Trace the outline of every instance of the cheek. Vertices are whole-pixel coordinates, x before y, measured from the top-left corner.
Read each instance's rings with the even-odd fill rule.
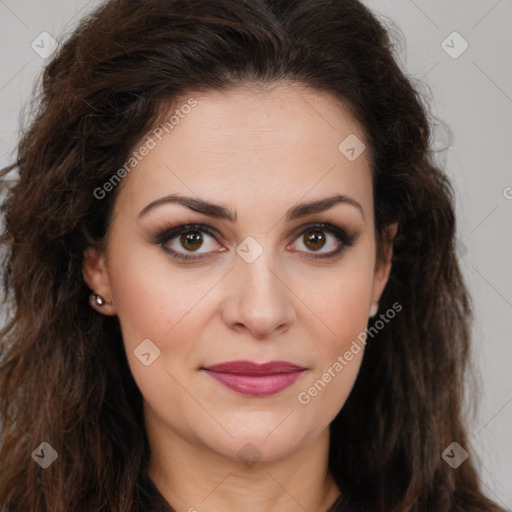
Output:
[[[311,416],[319,415],[332,420],[343,406],[353,387],[363,359],[365,346],[363,335],[368,324],[368,314],[372,283],[372,259],[359,254],[350,259],[337,275],[330,276],[329,280],[323,280],[318,282],[308,304],[318,315],[322,321],[318,323],[317,331],[311,333],[311,338],[322,341],[315,343],[316,364],[313,370],[299,390],[297,400],[300,407],[304,407]],[[326,335],[318,336],[321,329]],[[369,248],[367,254],[371,254]]]
[[[331,339],[336,340],[337,345],[347,340],[347,338],[358,334],[360,330],[365,328],[368,319],[369,297],[371,288],[370,284],[362,280],[350,287],[340,287],[334,292],[329,295],[322,307],[322,317],[331,330]]]
[[[195,345],[190,341],[200,339],[202,326],[196,314],[201,310],[201,299],[212,285],[200,279],[194,279],[183,270],[172,270],[171,263],[156,250],[137,250],[135,241],[128,252],[129,241],[125,238],[125,243],[112,249],[109,273],[111,288],[122,332],[126,354],[134,377],[142,389],[146,380],[156,379],[155,385],[159,386],[159,381],[168,381],[169,377],[163,373],[158,377],[157,373],[161,370],[168,369],[174,374],[177,368],[180,374],[186,372],[186,366],[183,362],[189,360]],[[136,356],[142,342],[149,339],[159,350],[148,344],[158,356],[150,366],[144,366]],[[182,362],[176,369],[176,361]]]
[[[202,327],[195,313],[200,310],[199,298],[204,295],[202,291],[205,286],[198,280],[191,281],[183,271],[176,270],[171,273],[171,263],[167,264],[164,257],[151,250],[137,250],[135,241],[127,251],[129,242],[127,237],[124,244],[113,246],[109,259],[110,263],[109,274],[112,293],[122,330],[123,341],[130,369],[134,379],[143,396],[153,409],[163,408],[163,410],[178,408],[186,409],[186,403],[190,398],[178,383],[186,382],[189,372],[194,369],[192,363],[187,364],[194,349],[193,340],[199,339]],[[150,364],[146,365],[136,356],[150,351]],[[151,340],[151,344],[144,340]]]
[[[325,341],[321,345],[322,353],[331,355],[344,351],[359,334],[364,331],[367,325],[372,286],[372,259],[360,254],[354,254],[353,258],[340,268],[338,272],[329,275],[321,280],[316,281],[314,294],[311,294],[307,301],[307,305],[316,313],[324,325],[323,330],[327,334],[321,338]]]

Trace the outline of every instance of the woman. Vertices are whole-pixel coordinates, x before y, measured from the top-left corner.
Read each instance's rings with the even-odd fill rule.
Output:
[[[418,94],[397,66],[386,31],[365,6],[354,0],[118,0],[106,3],[81,22],[44,70],[40,109],[21,139],[16,163],[2,172],[18,169],[20,179],[4,203],[5,292],[14,309],[2,333],[1,390],[0,508],[5,511],[311,511],[499,511],[482,493],[460,406],[470,343],[471,303],[455,256],[453,190],[444,173],[431,161],[429,123]]]

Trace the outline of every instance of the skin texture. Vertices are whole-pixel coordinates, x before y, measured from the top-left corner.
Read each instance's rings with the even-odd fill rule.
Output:
[[[343,406],[355,382],[364,352],[364,348],[306,405],[299,403],[298,394],[309,389],[366,328],[371,304],[378,301],[389,277],[391,246],[386,261],[376,266],[371,171],[366,151],[352,163],[337,148],[350,133],[364,141],[363,130],[331,95],[284,82],[268,90],[238,87],[228,91],[191,94],[199,103],[123,180],[114,208],[105,252],[87,248],[82,271],[88,286],[112,302],[96,309],[103,314],[119,316],[130,369],[144,398],[145,421],[151,446],[150,477],[176,510],[249,511],[327,510],[340,493],[327,469],[330,423]],[[270,397],[249,397],[220,385],[200,367],[236,359],[257,361],[286,360],[308,369],[294,385]],[[173,258],[151,238],[165,227],[202,222],[218,231],[216,238],[203,231],[202,260],[182,261]],[[237,214],[236,222],[214,219],[175,203],[158,206],[139,219],[139,212],[151,202],[172,192],[224,205]],[[314,254],[331,252],[339,244],[334,235],[325,230],[326,245],[305,245],[301,229],[315,222],[328,222],[358,236],[353,245],[331,259],[313,260]],[[340,203],[328,210],[288,222],[284,214],[296,204],[329,197],[337,193],[347,195],[361,204],[362,210]],[[150,339],[161,352],[150,366],[143,365],[133,352],[144,339]],[[235,249],[250,235],[264,250],[251,264],[238,255]],[[250,442],[258,463],[249,466],[236,454]],[[186,254],[179,235],[164,245]],[[392,225],[389,236],[395,236],[397,225]]]

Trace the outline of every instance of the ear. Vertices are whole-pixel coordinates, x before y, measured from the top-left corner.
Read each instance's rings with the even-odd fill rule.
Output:
[[[372,295],[372,303],[378,303],[387,283],[390,274],[393,244],[393,240],[397,232],[398,226],[398,222],[391,224],[386,228],[384,244],[384,253],[385,255],[384,260],[376,262],[374,276]]]
[[[83,256],[82,271],[84,280],[91,290],[91,293],[101,295],[105,300],[107,304],[100,306],[93,302],[90,303],[97,311],[108,316],[112,316],[116,314],[115,307],[112,298],[111,288],[108,274],[106,258],[104,252],[97,248],[90,246],[85,249]]]

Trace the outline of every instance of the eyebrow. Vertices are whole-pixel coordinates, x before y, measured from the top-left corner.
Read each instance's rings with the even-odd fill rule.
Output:
[[[224,206],[212,203],[201,199],[184,196],[177,194],[172,194],[153,201],[143,208],[137,218],[142,218],[152,210],[164,204],[180,204],[196,212],[215,218],[236,222],[237,214]],[[353,206],[359,210],[364,220],[365,218],[363,209],[360,204],[354,199],[346,195],[339,194],[319,200],[299,204],[289,209],[286,215],[286,221],[290,221],[315,213],[319,213],[327,210],[338,204],[345,204]]]

